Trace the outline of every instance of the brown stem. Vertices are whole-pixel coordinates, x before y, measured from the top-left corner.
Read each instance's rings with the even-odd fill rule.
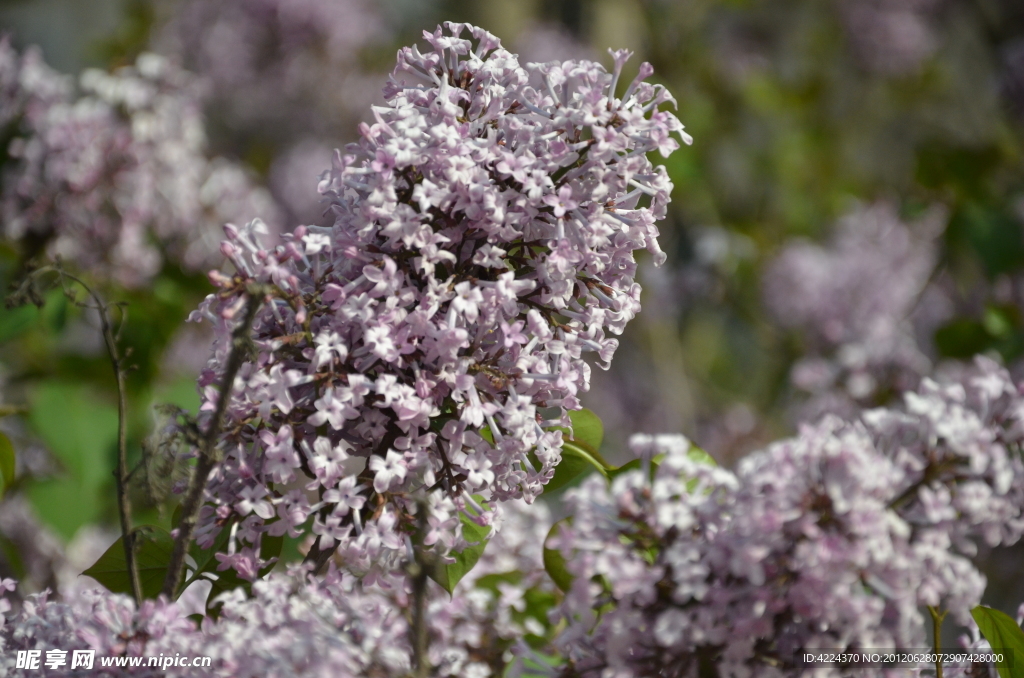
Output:
[[[926,486],[938,478],[947,471],[955,468],[960,464],[956,459],[951,460],[947,459],[936,463],[930,462],[919,479],[913,483],[896,498],[889,502],[888,508],[893,509],[898,509],[903,504],[913,498],[917,493],[920,488]]]
[[[312,563],[313,565],[311,572],[315,575],[319,575],[327,564],[337,549],[338,543],[336,540],[331,547],[320,549],[320,536],[317,536],[313,544],[304,559],[304,563]]]
[[[948,612],[940,612],[937,607],[928,605],[928,609],[933,621],[933,649],[935,656],[935,664],[936,678],[943,678],[943,664],[941,654],[941,627],[944,619]]]
[[[413,545],[415,561],[409,564],[409,572],[412,578],[413,596],[413,610],[411,631],[414,654],[414,678],[428,678],[430,674],[428,627],[425,618],[429,573],[433,562],[431,557],[424,552],[422,543],[427,529],[427,503],[421,501],[417,517],[417,528],[413,541]]]
[[[188,548],[194,534],[208,477],[219,460],[216,451],[219,435],[223,425],[224,416],[231,397],[235,378],[243,363],[248,334],[263,300],[264,292],[254,287],[248,290],[249,297],[244,317],[232,333],[232,343],[224,373],[219,386],[219,397],[208,427],[200,440],[197,464],[182,502],[182,510],[172,553],[161,593],[173,599],[183,576]]]
[[[118,411],[117,463],[114,474],[118,501],[118,509],[127,571],[132,595],[138,606],[142,601],[142,591],[135,550],[135,535],[131,526],[131,505],[127,487],[128,477],[126,454],[126,428],[127,418],[125,372],[123,358],[118,351],[117,342],[108,314],[109,306],[87,285],[80,279],[62,270],[59,264],[52,269],[44,268],[39,271],[55,270],[59,275],[66,294],[73,298],[63,281],[70,280],[81,286],[92,299],[100,319],[102,335],[116,380]]]

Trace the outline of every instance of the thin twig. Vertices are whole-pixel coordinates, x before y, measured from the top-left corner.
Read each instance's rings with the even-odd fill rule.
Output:
[[[30,411],[28,407],[16,405],[0,405],[0,418],[13,415],[26,414]]]
[[[428,626],[425,617],[428,579],[433,563],[433,558],[424,552],[423,543],[427,528],[427,502],[421,500],[417,514],[417,528],[413,538],[413,553],[415,560],[409,564],[409,573],[412,579],[413,611],[411,631],[414,654],[414,678],[428,678],[430,674]]]
[[[37,273],[54,271],[60,276],[62,287],[69,298],[73,299],[71,292],[65,284],[65,280],[70,280],[81,286],[92,299],[99,316],[103,338],[116,380],[118,403],[118,411],[117,466],[113,474],[115,478],[118,501],[118,509],[126,564],[132,595],[138,606],[142,601],[142,591],[136,556],[135,537],[131,524],[131,505],[127,487],[128,481],[126,443],[126,426],[127,420],[125,370],[108,313],[110,307],[87,284],[77,277],[64,271],[58,266],[42,268]],[[117,304],[122,316],[121,327],[124,323],[124,305]],[[81,307],[90,308],[81,303]]]
[[[933,621],[933,649],[935,657],[935,662],[936,678],[943,678],[943,664],[941,652],[941,626],[948,611],[940,612],[937,607],[929,605],[928,609]]]
[[[198,460],[183,501],[181,516],[174,542],[174,546],[161,593],[173,599],[183,576],[188,548],[194,534],[208,477],[219,460],[216,453],[218,438],[222,428],[224,416],[232,394],[235,379],[243,363],[248,334],[265,295],[262,290],[254,287],[248,290],[249,297],[244,317],[232,333],[232,343],[224,373],[219,386],[219,395],[216,406],[208,427],[200,440]]]

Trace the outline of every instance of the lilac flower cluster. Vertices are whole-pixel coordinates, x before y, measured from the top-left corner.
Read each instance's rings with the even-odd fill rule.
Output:
[[[394,579],[390,589],[365,586],[350,575],[333,569],[323,580],[307,578],[298,570],[256,581],[251,597],[238,590],[219,598],[219,618],[206,617],[198,629],[179,602],[147,601],[137,610],[130,598],[97,590],[75,590],[61,603],[46,593],[27,597],[15,613],[9,600],[0,596],[0,676],[31,676],[39,672],[14,668],[17,649],[94,649],[98,655],[171,656],[211,656],[210,669],[170,667],[166,672],[152,669],[109,669],[105,675],[159,676],[255,676],[270,675],[366,677],[406,675],[412,663],[408,618],[410,596],[405,579]],[[541,545],[549,523],[543,507],[511,502],[505,520],[490,549],[451,597],[437,586],[430,589],[428,602],[429,656],[434,675],[482,678],[499,675],[510,657],[504,651],[530,631],[539,632],[544,621],[525,615],[524,594],[551,592],[540,567]],[[496,588],[480,585],[487,577],[500,579]],[[14,586],[10,579],[0,583],[4,595]]]
[[[258,221],[242,229],[230,227],[223,249],[236,271],[210,274],[221,290],[207,299],[193,318],[209,318],[219,330],[214,356],[200,379],[206,411],[221,397],[214,385],[229,353],[233,320],[257,285],[267,299],[253,326],[251,358],[241,368],[228,410],[223,462],[211,477],[197,536],[206,545],[227,522],[240,521],[234,567],[251,578],[260,534],[300,533],[311,516],[317,551],[339,548],[345,564],[361,572],[384,571],[406,558],[402,536],[426,490],[431,525],[426,544],[450,548],[459,540],[459,513],[477,492],[490,501],[537,497],[560,459],[561,433],[545,427],[570,424],[566,412],[580,407],[578,395],[589,387],[590,367],[582,356],[594,352],[606,365],[617,347],[617,335],[640,308],[634,249],[647,248],[661,262],[655,222],[665,214],[671,186],[663,167],[654,167],[645,154],[655,149],[666,155],[678,147],[672,132],[689,141],[676,117],[658,107],[673,100],[663,87],[647,84],[649,64],[616,96],[628,51],[615,52],[613,73],[592,62],[530,64],[543,83],[539,90],[529,85],[529,74],[492,34],[460,24],[424,34],[431,49],[403,48],[385,92],[388,106],[374,108],[375,124],[360,126],[361,141],[338,153],[319,185],[335,220],[333,227],[299,227],[272,251],[260,244]],[[543,407],[556,413],[545,421]]]
[[[368,113],[370,105],[378,100],[380,75],[367,73],[362,51],[385,44],[392,35],[380,5],[364,0],[227,0],[213,3],[202,0],[185,0],[173,4],[169,19],[155,30],[154,51],[171,56],[197,75],[209,88],[205,109],[213,125],[220,130],[220,143],[240,149],[255,145],[275,151],[268,178],[275,197],[299,223],[313,220],[320,212],[314,179],[329,161],[336,139],[347,139],[352,126]]]
[[[984,578],[969,560],[980,540],[990,545],[1014,543],[1024,531],[1024,462],[1024,394],[999,365],[983,360],[959,382],[941,385],[928,381],[898,410],[871,410],[853,423],[830,417],[741,461],[736,474],[690,461],[680,446],[663,446],[666,455],[650,483],[639,471],[617,478],[609,491],[601,479],[591,480],[570,496],[575,520],[561,527],[557,542],[575,579],[561,609],[569,624],[560,641],[572,665],[567,675],[606,676],[696,675],[701,665],[716,665],[720,675],[795,676],[797,651],[803,648],[927,647],[921,610],[926,605],[949,611],[963,623],[984,590]],[[838,670],[823,669],[822,675],[839,675]]]
[[[827,411],[850,417],[862,406],[872,404],[880,395],[915,388],[921,377],[931,369],[931,361],[916,339],[918,334],[929,334],[942,319],[942,299],[924,296],[939,254],[935,239],[942,231],[945,214],[935,209],[910,227],[901,221],[891,205],[880,203],[853,211],[840,221],[834,241],[827,247],[801,242],[790,244],[769,264],[764,281],[765,303],[780,325],[798,330],[805,343],[806,354],[792,367],[791,380],[796,388],[812,396],[804,406],[802,419],[810,420]]]
[[[155,39],[156,50],[173,56],[208,82],[213,91],[212,107],[229,121],[233,131],[284,124],[288,130],[305,129],[310,133],[324,132],[324,123],[341,115],[349,122],[363,113],[373,93],[370,86],[352,87],[360,50],[388,35],[379,7],[364,0],[229,0],[217,3],[186,0],[178,3],[168,21],[158,29]]]
[[[144,53],[135,65],[110,73],[92,69],[82,74],[77,92],[70,80],[46,67],[36,49],[19,56],[6,39],[0,42],[0,122],[5,130],[7,160],[0,170],[0,207],[3,217],[2,238],[20,241],[27,256],[43,250],[126,285],[141,285],[161,268],[165,251],[192,269],[210,265],[217,250],[219,226],[227,220],[250,219],[260,212],[274,222],[274,207],[265,191],[254,187],[242,168],[223,159],[208,160],[204,153],[206,143],[200,107],[200,92],[190,77],[159,56]]]

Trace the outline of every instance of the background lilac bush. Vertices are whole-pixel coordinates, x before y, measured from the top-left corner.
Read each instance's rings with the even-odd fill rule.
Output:
[[[165,409],[154,427],[149,403],[172,401],[208,425],[234,324],[255,283],[271,295],[254,326],[200,525],[204,567],[220,573],[214,594],[238,586],[202,633],[186,630],[209,584],[188,591],[177,610],[155,603],[134,616],[129,598],[85,596],[76,577],[115,539],[110,475],[117,420],[94,315],[69,304],[59,289],[40,290],[42,304],[2,311],[4,432],[17,456],[0,509],[0,574],[22,582],[9,596],[8,642],[118,647],[117,636],[136,624],[156,647],[200,647],[237,662],[239,641],[289,632],[309,652],[253,659],[307,672],[351,661],[353,675],[413,671],[414,645],[377,646],[373,638],[414,635],[410,565],[425,546],[412,543],[425,510],[435,555],[463,560],[474,535],[499,528],[445,611],[457,621],[431,627],[429,662],[441,675],[500,675],[508,663],[525,674],[646,675],[693,661],[755,672],[802,644],[931,643],[927,604],[949,611],[944,642],[950,646],[979,598],[1014,615],[1018,601],[1019,447],[1014,426],[1021,320],[1019,14],[1013,4],[791,2],[782,6],[614,2],[472,9],[277,1],[254,3],[133,3],[86,59],[58,49],[12,9],[0,13],[13,29],[3,59],[3,278],[21,279],[29,256],[59,256],[111,299],[129,301],[122,345],[132,347],[128,444],[137,522],[169,530],[188,472],[190,420]],[[699,143],[667,157],[675,118],[635,118],[632,135],[587,98],[604,76],[592,65],[517,71],[502,59],[437,33],[424,43],[419,30],[453,16],[494,29],[520,61],[583,58],[601,61],[607,45],[637,50],[617,85],[622,94],[645,58],[678,100],[678,115]],[[532,516],[546,505],[576,520],[549,541],[570,556],[563,571],[550,549],[544,574],[538,549],[492,566],[523,513],[537,547],[551,520]],[[683,432],[732,472],[679,461],[687,442],[641,444],[634,464],[625,439],[637,430]],[[312,548],[335,562],[315,585],[289,567]],[[600,468],[574,495],[542,490],[558,463],[555,487],[581,468]],[[219,291],[200,307],[227,220],[229,266],[210,278]],[[592,407],[605,422],[605,444],[584,419],[565,417],[580,404]],[[439,97],[430,70],[471,72]],[[381,91],[396,47],[415,43],[393,83]],[[685,541],[668,524],[717,531],[723,538]],[[46,634],[14,636],[46,615],[64,620]],[[288,612],[250,627],[239,621],[261,606]],[[87,62],[98,69],[66,77],[44,65],[51,57],[72,72]],[[653,216],[668,263],[654,269]],[[325,600],[317,612],[301,603],[307,585]],[[818,465],[846,481],[841,490],[811,472]],[[267,584],[245,582],[280,560]],[[792,620],[826,615],[828,630]],[[643,466],[659,466],[645,497]],[[48,586],[48,602],[22,604]],[[807,596],[828,588],[830,607]],[[435,609],[448,596],[430,583]],[[181,324],[197,305],[200,324]],[[663,96],[642,85],[630,94]]]

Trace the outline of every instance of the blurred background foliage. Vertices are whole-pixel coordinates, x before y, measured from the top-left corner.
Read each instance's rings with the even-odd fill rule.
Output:
[[[293,0],[205,3],[199,0],[6,0],[0,4],[0,27],[19,49],[38,43],[48,63],[65,73],[130,64],[145,49],[166,54],[206,80],[205,112],[210,152],[238,161],[271,190],[288,227],[321,219],[315,193],[318,172],[329,166],[331,150],[354,138],[356,123],[367,116],[397,50],[443,20],[468,21],[489,29],[528,61],[588,57],[610,62],[604,49],[628,47],[655,66],[655,77],[678,98],[678,115],[696,141],[664,161],[676,187],[662,234],[669,263],[660,270],[643,261],[644,312],[629,326],[610,372],[594,371],[592,391],[584,400],[605,422],[604,454],[614,464],[627,460],[625,440],[632,431],[683,432],[725,464],[795,429],[808,395],[794,385],[794,368],[805,356],[833,351],[770,310],[765,273],[792,243],[832,243],[841,218],[867,205],[884,204],[907,223],[941,210],[926,284],[942,297],[941,310],[915,325],[917,347],[931,365],[993,351],[1015,369],[1024,352],[1024,312],[1019,282],[1024,278],[1024,4],[1016,0],[566,0],[420,1]],[[66,540],[82,525],[115,518],[112,483],[116,413],[110,369],[93,318],[52,291],[45,306],[0,310],[0,350],[4,404],[26,408],[27,415],[0,421],[21,452],[18,484],[42,520]],[[131,458],[140,460],[143,440],[154,427],[153,403],[164,401],[195,408],[194,374],[204,361],[201,333],[181,330],[185,319],[209,288],[204,276],[167,263],[149,285],[131,290],[104,284],[106,298],[129,303],[124,339],[138,368],[129,376]],[[0,245],[0,283],[11,285],[22,263],[15,243]],[[851,397],[860,405],[884,404],[896,391],[881,387]],[[17,572],[18,549],[0,519],[7,569]],[[1012,578],[994,563],[988,572],[996,580]],[[150,501],[148,520],[167,523]]]

